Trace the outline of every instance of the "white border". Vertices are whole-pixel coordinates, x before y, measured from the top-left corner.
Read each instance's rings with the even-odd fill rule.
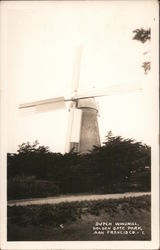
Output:
[[[7,202],[6,191],[6,170],[7,166],[6,162],[7,134],[6,126],[7,122],[7,113],[6,102],[7,98],[6,81],[7,83],[6,75],[4,71],[6,62],[5,60],[7,51],[3,49],[7,36],[7,31],[4,29],[3,22],[6,22],[8,8],[16,8],[16,2],[1,2],[0,8],[1,14],[1,38],[0,42],[1,62],[0,69],[1,73],[0,86],[0,122],[0,139],[1,137],[0,146],[0,152],[1,174],[1,221],[1,249],[120,249],[159,249],[159,146],[158,142],[159,126],[158,122],[159,110],[159,103],[158,99],[159,91],[158,80],[159,82],[158,69],[158,52],[159,48],[158,39],[159,41],[158,26],[159,10],[158,1],[151,0],[155,6],[155,13],[156,21],[154,25],[154,29],[152,39],[152,51],[154,51],[154,54],[152,54],[152,71],[155,76],[155,82],[156,84],[154,89],[155,97],[155,108],[157,111],[157,124],[156,131],[154,131],[155,139],[155,144],[152,148],[152,208],[151,206],[152,214],[152,241],[84,241],[69,241],[65,242],[56,241],[28,242],[7,242],[7,213],[6,206]],[[24,8],[22,1],[18,8]]]

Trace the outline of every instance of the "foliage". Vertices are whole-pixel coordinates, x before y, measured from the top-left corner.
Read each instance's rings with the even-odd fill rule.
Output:
[[[143,43],[147,42],[146,41],[151,39],[151,31],[150,27],[149,29],[140,28],[142,29],[136,29],[132,32],[135,33],[134,38],[133,36],[133,40],[135,40],[139,41]]]
[[[103,184],[105,193],[109,189],[113,190],[121,187],[124,190],[129,189],[129,187],[132,182],[134,176],[135,180],[133,181],[137,181],[137,175],[141,175],[146,174],[145,165],[150,166],[150,147],[139,142],[136,142],[132,139],[124,139],[119,136],[113,136],[110,131],[106,137],[106,142],[104,143],[104,147],[100,148],[95,148],[93,152],[94,158],[94,162],[99,162],[98,166],[95,166],[97,174],[100,178],[101,184],[103,180]],[[137,182],[137,186],[141,184],[144,189],[143,181]],[[147,172],[147,173],[150,178],[150,173]],[[148,184],[149,186],[149,181]]]
[[[150,27],[149,29],[140,28],[142,29],[136,29],[132,32],[135,33],[134,37],[131,39],[139,41],[143,43],[144,43],[151,40],[151,31]],[[144,73],[147,74],[148,74],[148,73],[151,69],[151,63],[150,61],[146,61],[144,62],[143,62],[142,66],[144,69]],[[144,55],[148,53],[149,52],[146,52],[142,54],[144,54]]]
[[[63,203],[55,205],[47,205],[21,206],[8,207],[7,241],[76,241],[80,241],[111,240],[115,241],[120,240],[151,240],[151,218],[150,214],[151,206],[150,196],[142,196],[140,197],[135,197],[111,200],[102,200],[86,201],[67,203]],[[114,224],[114,222],[135,222],[141,226],[145,233],[144,235],[140,234],[123,234],[97,235],[93,234],[93,230],[91,230],[97,221],[100,222],[110,222]]]
[[[87,214],[99,215],[103,211],[112,215],[113,215],[119,212],[119,209],[124,211],[129,209],[129,207],[133,209],[143,209],[150,210],[151,201],[150,200],[150,196],[145,195],[147,196],[135,197],[124,198],[118,199],[110,199],[86,201],[55,204],[40,205],[18,206],[8,207],[8,223],[14,223],[25,226],[29,224],[38,225],[49,225],[58,226],[63,223],[70,221],[74,221],[82,217],[82,215]]]
[[[45,146],[39,146],[38,147],[39,143],[36,139],[35,143],[34,141],[33,144],[28,143],[30,142],[24,143],[23,143],[17,147],[19,147],[20,148],[16,151],[20,154],[29,154],[33,153],[40,154],[44,154],[49,153],[49,147]]]
[[[16,193],[16,189],[20,199],[29,196],[31,197],[39,197],[58,194],[81,193],[87,192],[90,193],[110,193],[132,191],[145,191],[150,190],[150,179],[151,151],[150,147],[139,142],[136,142],[132,139],[125,139],[120,136],[113,136],[111,132],[109,132],[106,137],[106,141],[102,147],[95,147],[89,154],[81,155],[72,152],[64,154],[50,152],[47,147],[37,147],[37,144],[30,145],[28,143],[21,146],[17,154],[8,154],[8,197],[17,198]],[[47,189],[39,187],[41,186],[48,185],[48,195]],[[27,180],[27,178],[31,178],[31,175],[34,179]],[[23,177],[23,182],[20,181],[21,177]],[[29,195],[27,195],[27,189],[31,191],[28,191]],[[44,183],[48,180],[48,184]]]
[[[148,73],[151,69],[151,62],[147,61],[143,63],[142,66],[144,69],[144,73],[147,74],[148,74]]]
[[[17,176],[13,178],[10,178],[7,183],[8,199],[8,200],[17,199],[38,197],[42,197],[51,196],[59,194],[59,187],[54,182],[46,180],[39,180],[34,178],[36,177],[32,176]]]

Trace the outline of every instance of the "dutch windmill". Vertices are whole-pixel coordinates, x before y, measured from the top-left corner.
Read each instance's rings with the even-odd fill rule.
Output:
[[[97,117],[98,113],[97,105],[95,99],[97,97],[105,96],[122,93],[134,91],[141,90],[140,86],[116,85],[108,87],[104,89],[87,91],[86,93],[80,93],[78,90],[80,74],[80,67],[83,48],[82,44],[77,50],[73,70],[73,76],[71,94],[69,98],[65,98],[64,96],[58,96],[54,98],[25,103],[19,105],[19,109],[25,109],[33,107],[35,108],[43,107],[52,104],[52,108],[56,109],[58,104],[65,104],[67,101],[69,104],[69,119],[67,132],[66,139],[66,147],[65,151],[68,152],[72,150],[81,154],[89,152],[93,147],[94,145],[99,146],[101,145],[99,133],[98,121]]]

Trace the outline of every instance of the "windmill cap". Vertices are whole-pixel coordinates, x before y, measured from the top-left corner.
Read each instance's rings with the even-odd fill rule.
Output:
[[[88,98],[84,99],[79,99],[78,102],[78,108],[88,108],[93,109],[97,111],[98,111],[98,109],[94,98]]]

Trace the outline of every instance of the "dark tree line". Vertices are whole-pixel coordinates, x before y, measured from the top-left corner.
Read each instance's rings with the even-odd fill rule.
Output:
[[[106,137],[106,141],[102,147],[95,147],[90,153],[83,155],[79,155],[73,152],[63,154],[51,152],[48,147],[43,146],[39,146],[38,141],[31,145],[30,143],[23,143],[19,148],[16,154],[8,154],[8,199],[27,197],[32,197],[49,196],[58,194],[75,193],[87,192],[92,193],[113,193],[118,192],[150,190],[150,181],[151,151],[150,147],[139,142],[136,142],[132,139],[125,139],[119,136],[113,136],[110,131]]]

